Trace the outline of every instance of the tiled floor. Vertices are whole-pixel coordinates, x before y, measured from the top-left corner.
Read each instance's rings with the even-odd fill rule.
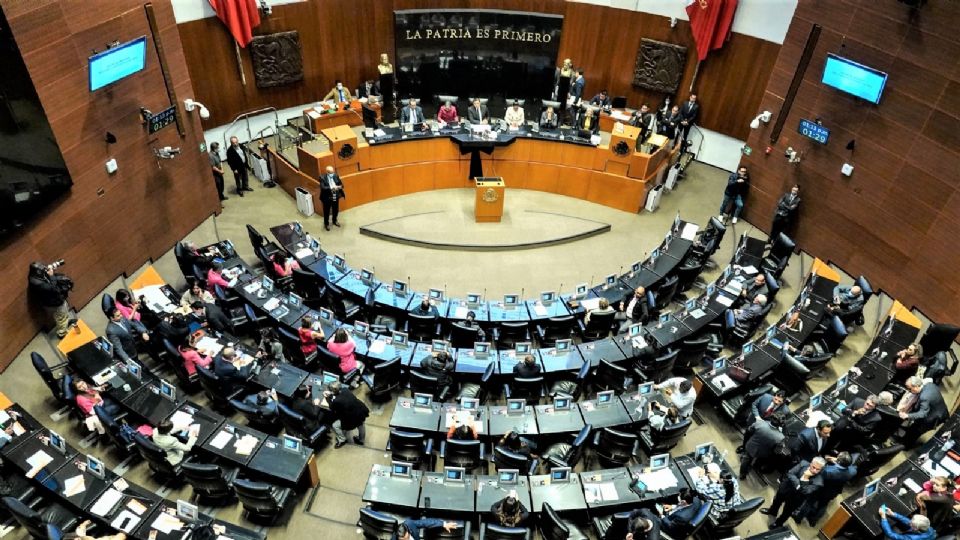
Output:
[[[484,287],[489,298],[524,289],[526,297],[563,284],[563,290],[571,290],[576,283],[591,281],[630,265],[658,244],[678,210],[686,220],[704,225],[717,208],[726,172],[695,163],[675,192],[665,195],[660,209],[654,213],[629,214],[588,203],[535,192],[514,193],[518,197],[545,210],[556,209],[578,217],[611,223],[611,231],[596,237],[564,245],[510,252],[448,252],[395,244],[357,234],[357,226],[425,208],[441,208],[462,204],[462,193],[439,191],[390,199],[344,212],[341,220],[345,227],[324,233],[321,217],[303,218],[296,213],[294,201],[281,190],[260,188],[242,199],[231,193],[222,214],[199,226],[189,237],[200,244],[231,238],[245,261],[255,262],[244,227],[248,222],[266,234],[270,226],[298,219],[321,240],[326,251],[344,254],[350,265],[370,267],[384,280],[409,278],[413,291],[442,286],[455,296]],[[371,464],[390,461],[384,451],[393,405],[375,407],[369,421],[366,447],[348,445],[340,449],[324,448],[318,458],[321,481],[319,489],[304,494],[285,525],[268,529],[269,538],[341,539],[356,536],[357,510]],[[44,336],[37,336],[0,377],[0,390],[26,407],[50,427],[59,430],[75,443],[83,436],[69,422],[49,417],[54,411],[48,393],[29,363],[29,351],[37,351],[51,359],[57,358]],[[889,299],[875,298],[866,306],[867,324],[851,335],[823,378],[810,382],[813,391],[823,388],[860,357],[869,341],[879,315],[889,309]],[[692,428],[675,452],[686,453],[702,442],[713,441],[728,452],[727,458],[737,466],[735,449],[741,438],[708,404],[700,407],[705,423]],[[795,288],[810,267],[811,259],[795,255],[784,275],[784,287],[769,320],[775,320],[796,296]],[[721,267],[730,259],[735,239],[742,233],[764,236],[743,220],[731,229],[715,258]],[[164,278],[181,289],[184,285],[171,252],[153,263]],[[743,497],[771,497],[774,490],[751,477],[742,483]],[[82,308],[80,316],[99,332],[105,323],[97,300]],[[737,534],[745,536],[766,530],[766,519],[757,513],[740,527]],[[151,480],[144,465],[136,465],[129,474],[135,482],[153,489],[169,489]],[[217,517],[245,525],[238,505],[212,510]],[[102,445],[90,450],[115,466],[119,458]],[[169,491],[168,498],[188,498],[190,488]],[[801,539],[814,538],[817,531],[807,527],[797,529]],[[950,404],[957,395],[956,383],[948,383],[946,398]],[[124,285],[119,279],[104,290],[111,292]],[[14,531],[8,537],[23,538],[22,531]],[[501,226],[502,234],[511,234],[509,227]],[[361,386],[360,397],[367,398]]]

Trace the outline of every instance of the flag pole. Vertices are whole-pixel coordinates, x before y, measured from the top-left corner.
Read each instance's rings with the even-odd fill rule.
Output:
[[[240,75],[241,80],[241,84],[245,86],[246,84],[245,75],[243,67],[240,53],[238,43],[234,39],[235,52],[237,63],[238,68]]]
[[[698,61],[695,67],[695,70],[692,78],[691,81],[688,92],[693,93],[694,88],[695,84],[698,74],[700,65],[701,65],[701,62],[698,58]]]

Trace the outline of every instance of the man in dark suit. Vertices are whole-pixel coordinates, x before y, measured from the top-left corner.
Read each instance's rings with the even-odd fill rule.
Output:
[[[471,106],[468,110],[468,121],[474,124],[489,124],[489,114],[487,106],[481,104],[480,98],[474,98]]]
[[[641,129],[641,133],[638,140],[641,144],[647,139],[651,132],[651,127],[654,116],[650,109],[648,104],[645,103],[641,105],[639,110],[634,112],[630,122],[633,126]]]
[[[600,91],[600,93],[596,95],[590,100],[590,104],[594,106],[598,107],[602,109],[608,109],[611,105],[611,101],[609,97],[606,89]]]
[[[309,385],[305,384],[299,387],[290,403],[289,408],[304,417],[304,424],[303,428],[306,433],[313,433],[318,429],[324,416],[324,411],[319,407],[320,399],[312,399],[312,393]]]
[[[377,97],[381,96],[380,86],[378,82],[373,80],[366,80],[358,89],[358,97],[363,98],[368,98],[372,96],[376,96]]]
[[[699,512],[703,503],[694,490],[685,488],[680,491],[678,505],[663,505],[663,513],[661,519],[661,530],[674,538],[685,538],[689,536],[692,528],[691,523],[693,519]]]
[[[790,413],[786,400],[786,394],[782,391],[778,391],[774,393],[767,393],[762,395],[755,400],[752,405],[752,409],[753,417],[750,421],[756,421],[756,419],[768,419],[773,415],[778,413],[786,415]]]
[[[820,474],[824,485],[821,490],[806,501],[804,514],[810,525],[814,526],[825,513],[827,507],[833,499],[840,495],[846,484],[856,476],[857,468],[848,452],[842,452],[835,457],[826,457],[827,464]]]
[[[769,291],[766,281],[766,276],[762,273],[758,273],[754,279],[744,284],[741,291],[739,302],[751,302],[759,295],[767,295]]]
[[[680,114],[679,107],[674,105],[671,110],[663,114],[661,121],[659,121],[657,126],[658,132],[666,137],[670,140],[674,140],[677,136],[680,127],[680,123],[682,119]]]
[[[245,192],[253,191],[248,185],[247,159],[244,149],[239,145],[238,138],[234,136],[230,138],[230,145],[226,151],[227,161],[233,173],[238,194],[242,197]]]
[[[579,105],[583,95],[585,84],[585,80],[582,69],[578,69],[574,81],[571,86],[569,97],[570,101],[573,106],[577,106]]]
[[[421,107],[417,104],[417,100],[413,98],[408,100],[408,105],[401,110],[401,115],[400,124],[413,124],[415,129],[418,128],[424,129],[427,127],[425,122],[426,120]]]
[[[741,464],[739,476],[741,480],[746,478],[755,463],[766,461],[774,455],[774,450],[785,438],[781,431],[784,421],[784,414],[789,414],[789,409],[786,413],[777,412],[770,416],[765,418],[759,416],[744,434],[743,455],[741,459]]]
[[[794,185],[789,192],[785,194],[779,199],[772,222],[771,231],[769,238],[771,243],[778,237],[780,233],[788,232],[796,216],[797,210],[801,202],[799,194],[800,189],[798,185]]]
[[[777,516],[770,529],[783,526],[787,519],[793,515],[800,521],[810,508],[801,506],[806,500],[814,496],[823,488],[823,481],[821,473],[826,463],[822,457],[816,457],[810,462],[802,461],[791,469],[782,479],[770,507],[761,509],[760,512],[766,515]],[[782,505],[783,512],[779,513]]]
[[[320,193],[319,197],[323,208],[324,226],[325,230],[330,231],[329,225],[331,216],[334,226],[341,227],[338,221],[339,209],[339,200],[345,198],[345,194],[343,184],[339,176],[332,166],[327,166],[324,174],[320,176],[319,180],[320,186]]]
[[[650,307],[644,287],[639,286],[632,293],[625,296],[621,301],[617,307],[617,313],[614,320],[622,321],[620,331],[625,331],[628,326],[635,323],[644,323],[649,319],[650,313]]]
[[[809,462],[823,453],[833,428],[833,424],[828,420],[820,420],[817,424],[815,428],[806,428],[800,431],[790,444],[791,450],[796,460]]]
[[[749,173],[745,166],[740,166],[736,173],[732,173],[728,178],[720,208],[720,219],[723,221],[732,214],[728,214],[728,209],[732,204],[734,207],[731,220],[735,225],[742,211],[745,200],[749,191],[750,183]]]
[[[234,326],[230,320],[219,307],[213,304],[196,301],[191,304],[191,309],[190,320],[201,325],[222,333],[235,333]]]
[[[515,364],[513,368],[514,376],[520,378],[530,378],[539,376],[541,372],[541,368],[533,355],[526,355],[522,361]]]
[[[758,294],[749,305],[743,308],[733,310],[735,321],[738,326],[747,326],[755,322],[763,313],[763,309],[767,301],[766,295]]]
[[[699,116],[699,106],[696,94],[691,94],[688,99],[680,108],[680,123],[679,130],[680,140],[686,140],[688,136],[691,127],[696,124]]]
[[[419,316],[432,316],[439,319],[439,312],[436,306],[431,303],[428,295],[423,295],[420,302],[417,307],[411,310],[412,313]]]
[[[149,341],[149,335],[146,328],[138,321],[125,318],[118,308],[114,307],[110,313],[110,321],[106,327],[105,333],[113,348],[115,358],[124,361],[137,358],[137,340]]]
[[[335,448],[339,448],[346,444],[346,438],[345,433],[354,429],[358,430],[358,435],[352,439],[358,445],[363,445],[365,440],[365,428],[364,423],[369,414],[369,410],[366,405],[357,398],[348,390],[344,390],[340,382],[332,382],[323,394],[335,419],[332,425],[336,438]]]
[[[902,442],[907,447],[913,446],[921,435],[934,428],[946,419],[948,415],[948,411],[941,393],[933,382],[924,383],[920,377],[912,376],[906,382],[907,391],[915,396],[908,410],[899,410],[899,418],[913,422],[906,429]],[[902,407],[906,409],[905,403]]]
[[[869,395],[866,399],[860,398],[854,398],[844,410],[841,416],[837,421],[829,441],[828,450],[843,450],[856,445],[862,445],[870,437],[882,419],[881,413],[876,409],[879,399],[876,395]]]
[[[216,358],[214,362],[214,372],[220,380],[221,386],[226,395],[230,395],[243,388],[250,375],[252,364],[247,364],[242,366],[238,366],[239,362],[235,349],[231,347],[225,347],[221,352],[220,356]]]
[[[661,537],[661,520],[654,511],[648,508],[641,508],[632,511],[629,516],[628,521],[628,535],[625,537],[630,540],[659,540]]]

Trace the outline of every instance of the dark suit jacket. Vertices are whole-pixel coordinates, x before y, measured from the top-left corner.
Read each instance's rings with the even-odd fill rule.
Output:
[[[521,361],[514,365],[513,372],[515,377],[526,378],[538,377],[541,373],[541,366],[535,362],[532,366],[527,366],[525,362]]]
[[[232,394],[235,390],[242,389],[248,378],[250,373],[252,364],[239,368],[217,356],[214,362],[214,372],[220,380],[223,390],[228,394]]]
[[[867,435],[871,433],[882,420],[881,414],[876,407],[868,413],[856,416],[851,415],[856,410],[864,406],[865,400],[861,398],[855,398],[844,411],[844,415],[837,423],[839,428],[849,429]]]
[[[232,146],[228,146],[226,153],[228,165],[235,172],[242,170],[246,167],[246,161],[240,156],[240,152],[243,152],[243,148],[238,145],[236,149]]]
[[[370,91],[368,92],[365,86],[365,83],[360,85],[358,89],[358,97],[380,96],[381,94],[379,83],[374,82],[371,87]]]
[[[473,123],[478,123],[482,120],[489,121],[489,114],[488,109],[486,105],[481,105],[479,116],[475,106],[471,105],[467,111],[468,120]]]
[[[630,302],[634,297],[634,293],[632,291],[623,298],[624,310],[626,317],[636,322],[645,322],[649,317],[649,305],[645,296],[642,298],[637,299],[632,312],[627,312],[630,306]]]
[[[778,493],[783,489],[789,498],[800,498],[809,497],[817,493],[823,486],[822,472],[813,477],[809,481],[803,482],[800,480],[803,474],[809,466],[809,461],[803,460],[789,470],[778,489]]]
[[[590,100],[590,104],[601,107],[608,107],[612,104],[609,96],[604,98],[599,93]]]
[[[582,98],[583,93],[585,84],[585,77],[580,77],[575,80],[571,85],[569,95],[574,97],[574,103],[577,103],[578,100]]]
[[[854,464],[847,467],[842,467],[836,464],[827,464],[818,476],[822,478],[823,488],[818,496],[825,504],[841,493],[845,484],[856,476],[857,468]]]
[[[691,504],[683,507],[677,508],[661,517],[661,530],[674,538],[685,538],[689,536],[691,527],[690,522],[699,512],[703,503],[699,497],[695,497]]]
[[[655,512],[647,508],[641,508],[631,512],[630,517],[630,522],[639,517],[647,520],[651,522],[653,527],[648,531],[638,530],[628,531],[633,533],[634,540],[658,540],[662,537],[660,533],[662,524]]]
[[[784,435],[765,420],[759,418],[748,430],[749,436],[744,442],[744,450],[747,455],[756,459],[763,459],[771,456],[775,446],[785,439]]]
[[[328,174],[324,173],[319,176],[320,189],[321,188],[319,197],[322,202],[328,202],[332,200],[332,191],[329,187]],[[343,184],[338,174],[333,172],[333,180],[335,185],[343,189]],[[336,198],[341,199],[345,198],[345,191],[341,190]]]
[[[926,383],[922,388],[917,400],[911,412],[907,414],[907,419],[913,420],[915,425],[925,427],[929,429],[935,426],[944,420],[948,415],[948,411],[941,394],[936,385],[932,383]]]
[[[795,458],[807,462],[820,455],[820,451],[817,446],[817,441],[815,428],[805,428],[799,432],[795,438],[791,442],[791,450]],[[824,441],[824,448],[827,445],[827,441]]]
[[[123,318],[119,321],[111,321],[107,324],[105,332],[106,336],[112,345],[115,357],[121,360],[134,359],[137,357],[137,341],[139,334],[146,332],[146,328],[139,322]]]
[[[226,332],[233,333],[234,328],[230,320],[218,306],[214,304],[206,303],[204,305],[206,317],[198,317],[191,312],[190,319],[198,323],[207,322],[209,328],[222,333]]]
[[[672,140],[677,135],[677,129],[682,118],[680,114],[673,115],[669,112],[664,115],[663,121],[658,124],[658,129],[660,133]]]
[[[756,418],[762,418],[762,415],[770,406],[773,401],[773,394],[764,394],[755,400],[752,406],[753,413]],[[789,408],[785,402],[772,411],[771,414],[779,412],[785,414],[789,414]]]
[[[296,397],[290,404],[290,408],[304,417],[304,431],[311,434],[319,428],[320,420],[323,416],[323,411],[310,400],[300,397]]]
[[[698,120],[699,114],[699,103],[697,102],[691,104],[688,100],[680,106],[680,114],[681,120],[688,122],[688,125],[692,125]]]
[[[801,197],[798,195],[791,200],[792,193],[788,192],[779,199],[776,211],[776,217],[787,218],[792,217],[801,202]]]
[[[401,109],[401,118],[400,123],[403,124],[410,123],[414,120],[411,120],[412,112],[409,106],[406,106]],[[416,123],[423,123],[426,119],[424,116],[422,108],[418,106],[414,109],[416,116]]]
[[[329,402],[330,408],[337,420],[340,420],[342,429],[348,431],[356,428],[363,424],[369,414],[369,410],[365,404],[357,398],[347,389],[342,389],[333,400]]]

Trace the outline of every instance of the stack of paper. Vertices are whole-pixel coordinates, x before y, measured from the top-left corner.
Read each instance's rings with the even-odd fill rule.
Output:
[[[151,525],[152,528],[157,530],[163,534],[168,535],[175,530],[179,530],[183,527],[183,523],[179,519],[172,515],[165,512],[158,512],[157,517]]]
[[[738,385],[726,374],[722,374],[713,378],[711,382],[716,386],[722,390],[735,387]]]
[[[699,229],[699,226],[693,223],[686,223],[681,233],[681,238],[685,240],[694,240],[695,236]]]
[[[201,349],[214,356],[220,353],[224,346],[215,339],[209,336],[203,336],[196,344],[196,349]]]
[[[600,298],[591,298],[585,299],[579,301],[580,306],[582,306],[586,310],[590,310],[597,309],[599,306]]]
[[[648,491],[654,491],[670,489],[678,486],[678,482],[671,469],[666,468],[655,471],[639,474],[639,480],[646,485]]]
[[[193,416],[185,411],[181,410],[177,410],[169,419],[170,421],[175,427],[175,429],[185,429],[193,423]]]
[[[102,495],[101,495],[90,509],[90,512],[99,516],[104,516],[122,499],[123,495],[120,491],[110,488]]]
[[[386,347],[386,343],[380,339],[372,341],[369,347],[368,352],[376,354],[384,351]]]
[[[234,442],[236,455],[250,455],[258,442],[257,438],[250,435],[244,435],[243,437]]]
[[[64,495],[68,498],[85,491],[84,476],[79,474],[64,481]]]
[[[537,315],[542,317],[547,315],[548,313],[547,309],[542,305],[538,304],[534,304],[534,311]]]
[[[222,430],[211,440],[210,445],[218,450],[222,450],[229,441],[233,438],[233,434],[228,432],[224,430]]]

